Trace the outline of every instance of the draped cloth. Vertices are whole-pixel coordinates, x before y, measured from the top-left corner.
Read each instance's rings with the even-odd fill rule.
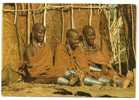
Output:
[[[53,54],[52,50],[48,44],[44,45],[41,47],[35,44],[31,45],[30,45],[26,48],[24,56],[24,60],[27,64],[29,66],[28,69],[29,74],[30,72],[31,77],[35,77],[37,79],[34,81],[39,82],[48,83],[52,81],[56,81],[57,78],[63,76],[65,72],[69,69],[75,69],[75,62],[71,56],[68,52],[66,47],[65,46],[60,44],[55,48],[56,50],[56,51],[55,55],[54,55]],[[87,57],[86,59],[84,52],[80,49],[82,48],[77,48],[76,50],[72,52],[72,56],[76,57],[76,60],[79,66],[78,66],[82,71],[82,68],[87,68],[88,66]],[[53,65],[53,55],[55,58],[55,65]]]
[[[24,61],[27,65],[28,73],[29,73],[31,77],[40,78],[44,75],[42,74],[46,75],[44,74],[47,73],[48,70],[52,68],[52,55],[51,48],[48,46],[50,45],[44,44],[41,46],[40,47],[37,43],[33,43],[33,44],[28,45],[25,50],[24,55]]]
[[[110,78],[113,78],[114,75],[118,75],[117,74],[113,69],[110,62],[111,60],[111,55],[112,57],[111,53],[112,53],[110,49],[109,50],[108,45],[106,41],[102,40],[102,43],[101,48],[96,49],[95,51],[87,49],[85,49],[86,55],[88,55],[88,59],[90,64],[98,64],[102,65],[102,72],[92,72],[88,73],[92,76],[95,76],[95,78],[98,78],[102,76],[106,76]]]
[[[101,47],[100,45],[96,45],[96,48],[92,49],[90,49],[90,47],[85,46],[85,51],[87,54],[89,58],[89,61],[93,63],[98,64],[105,65],[107,67],[111,67],[110,61],[111,61],[112,52],[109,48],[107,42],[103,40],[101,40],[102,42]]]
[[[53,55],[52,48],[48,45],[50,44],[45,44],[41,46],[38,46],[38,45],[34,43],[34,44],[28,46],[25,51],[24,56],[24,62],[26,62],[28,66],[28,72],[30,73],[31,77],[35,77],[36,78],[35,82],[44,83],[48,83],[56,81],[58,77],[62,77],[64,74],[68,69],[76,69],[78,67],[80,71],[87,72],[91,75],[95,75],[100,76],[100,73],[95,73],[89,72],[89,65],[93,63],[108,65],[109,60],[109,56],[104,56],[108,54],[106,54],[101,51],[98,51],[94,53],[90,52],[92,51],[87,51],[85,50],[81,47],[79,47],[74,50],[70,53],[69,52],[65,45],[59,44],[55,49],[55,55]],[[53,56],[55,56],[55,65],[53,65]],[[104,49],[103,51],[105,51]],[[76,65],[76,68],[75,67]]]

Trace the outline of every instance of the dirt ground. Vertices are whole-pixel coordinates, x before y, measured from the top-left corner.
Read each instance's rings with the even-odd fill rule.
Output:
[[[2,89],[2,95],[5,96],[58,96],[71,97],[75,96],[77,97],[81,96],[88,97],[128,97],[130,98],[135,97],[135,87],[131,87],[127,88],[126,89],[122,88],[107,86],[100,86],[96,85],[92,86],[73,86],[75,87],[67,86],[63,86],[52,84],[35,84],[20,82],[16,83],[11,84],[13,85],[7,86],[3,86]]]

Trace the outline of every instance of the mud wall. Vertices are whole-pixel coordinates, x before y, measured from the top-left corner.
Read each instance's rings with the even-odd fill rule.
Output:
[[[21,54],[21,56],[24,50],[26,44],[27,46],[27,12],[17,12],[17,28],[14,24],[15,12],[5,12],[4,10],[3,15],[3,62],[2,75],[3,80],[17,80],[18,78],[16,72],[9,70],[10,67],[16,71],[22,61],[19,56],[19,50],[18,43],[20,43]],[[48,10],[46,16],[46,26],[47,42],[50,43],[54,39],[52,38],[51,37],[55,36],[60,42],[61,40],[62,26],[62,11],[59,9],[55,9],[51,10]],[[74,9],[73,11],[73,15],[75,27],[78,31],[80,33],[82,33],[82,30],[85,25],[88,25],[90,10],[88,9]],[[100,42],[100,20],[107,19],[105,18],[100,18],[101,14],[98,9],[93,9],[92,12],[92,26],[94,27],[96,34],[96,40],[95,42],[99,44]],[[71,28],[71,22],[70,9],[68,9],[63,11],[64,19],[64,36],[65,36],[66,31]],[[43,16],[44,12],[43,11],[35,14],[34,15],[34,22],[33,19],[33,13],[31,13],[30,20],[30,31],[32,31],[32,27],[33,23],[35,23],[39,22],[43,24]],[[14,4],[5,4],[3,7],[3,9],[10,9],[14,10]],[[44,4],[32,4],[31,7],[31,9],[37,9],[44,6]],[[21,9],[21,4],[18,4],[18,9]],[[27,9],[27,4],[24,4],[24,9]],[[8,71],[12,72],[12,74],[9,74]],[[19,37],[17,37],[17,32],[19,35]],[[106,24],[103,25],[107,25],[107,21],[106,20]],[[18,40],[17,38],[19,38],[19,42]],[[64,38],[64,42],[66,39]],[[104,14],[103,17],[105,17]],[[105,23],[105,21],[102,22]]]

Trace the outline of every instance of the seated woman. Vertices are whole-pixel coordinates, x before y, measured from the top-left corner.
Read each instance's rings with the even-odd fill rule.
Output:
[[[59,65],[58,66],[57,61],[55,65],[53,65],[53,55],[54,57],[50,44],[46,43],[44,43],[44,40],[45,28],[42,24],[38,23],[37,23],[33,25],[32,30],[32,40],[31,44],[30,44],[25,48],[24,55],[24,59],[22,65],[19,69],[19,73],[20,73],[24,81],[30,82],[47,83],[56,82],[58,77],[63,76],[66,70],[66,67],[61,65]],[[65,62],[67,61],[62,61]]]
[[[67,79],[67,71],[73,72],[72,69],[77,69],[77,65],[80,66],[84,67],[88,66],[83,62],[86,60],[85,57],[81,56],[83,55],[81,48],[79,48],[80,42],[79,35],[77,31],[72,29],[67,31],[67,40],[66,45],[62,45],[60,42],[55,48],[55,53],[51,52],[53,51],[49,43],[44,43],[44,36],[45,30],[44,26],[39,23],[37,23],[33,25],[32,32],[32,41],[25,49],[24,55],[24,59],[22,65],[19,69],[19,73],[20,73],[24,81],[30,82],[45,83],[56,83],[60,76],[61,77],[66,77]],[[75,62],[74,58],[75,60],[76,58],[78,62]],[[71,83],[74,84],[73,79]],[[76,76],[75,81],[77,78]],[[52,63],[55,62],[54,64]]]
[[[120,81],[123,86],[127,80],[127,78],[123,76],[118,75],[118,74],[112,67],[110,62],[111,58],[111,51],[108,47],[108,43],[102,39],[102,44],[101,49],[96,45],[94,41],[95,41],[96,37],[95,30],[94,31],[93,27],[89,26],[85,26],[83,29],[83,34],[85,39],[85,43],[87,43],[83,46],[85,46],[85,52],[87,53],[90,66],[90,72],[88,76],[90,76],[94,77],[100,81],[104,82],[105,80],[105,82],[109,80],[112,80],[115,85],[118,79],[118,83]],[[91,79],[89,78],[87,78],[87,83],[89,79],[89,83]],[[95,80],[93,78],[92,78],[92,80]],[[93,81],[91,81],[93,82],[95,81]]]
[[[111,57],[111,52],[108,48],[107,44],[104,40],[100,40],[102,41],[102,45],[100,50],[100,46],[99,46],[95,44],[96,34],[94,29],[92,28],[94,27],[89,26],[85,26],[83,29],[83,34],[85,42],[85,45],[84,46],[87,53],[88,51],[88,55],[90,55],[89,58],[90,56],[90,61],[97,64],[101,64],[107,66],[107,67],[111,67],[110,63]]]
[[[58,59],[56,61],[62,64],[59,65],[63,65],[64,61],[68,61],[65,64],[66,67],[67,65],[67,71],[65,73],[64,78],[68,80],[69,82],[68,84],[72,85],[76,84],[76,81],[77,83],[79,77],[82,75],[83,75],[84,70],[88,70],[88,64],[85,52],[83,50],[81,43],[80,35],[77,30],[73,29],[69,29],[66,34],[66,44],[60,47],[60,45],[57,49],[57,54],[60,54],[56,57],[60,58],[64,58],[68,60],[64,60]]]

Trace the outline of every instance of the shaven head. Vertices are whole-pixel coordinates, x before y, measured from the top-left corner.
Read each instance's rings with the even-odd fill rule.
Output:
[[[93,27],[88,25],[84,27],[83,30],[83,34],[87,43],[87,44],[91,46],[92,45],[93,46],[94,45],[94,41],[96,37],[95,31]]]
[[[45,28],[42,24],[38,23],[37,23],[33,25],[32,30],[33,38],[38,42],[43,42],[44,40]]]
[[[74,29],[69,29],[66,34],[67,41],[72,48],[74,49],[79,46],[80,38],[79,33]]]

